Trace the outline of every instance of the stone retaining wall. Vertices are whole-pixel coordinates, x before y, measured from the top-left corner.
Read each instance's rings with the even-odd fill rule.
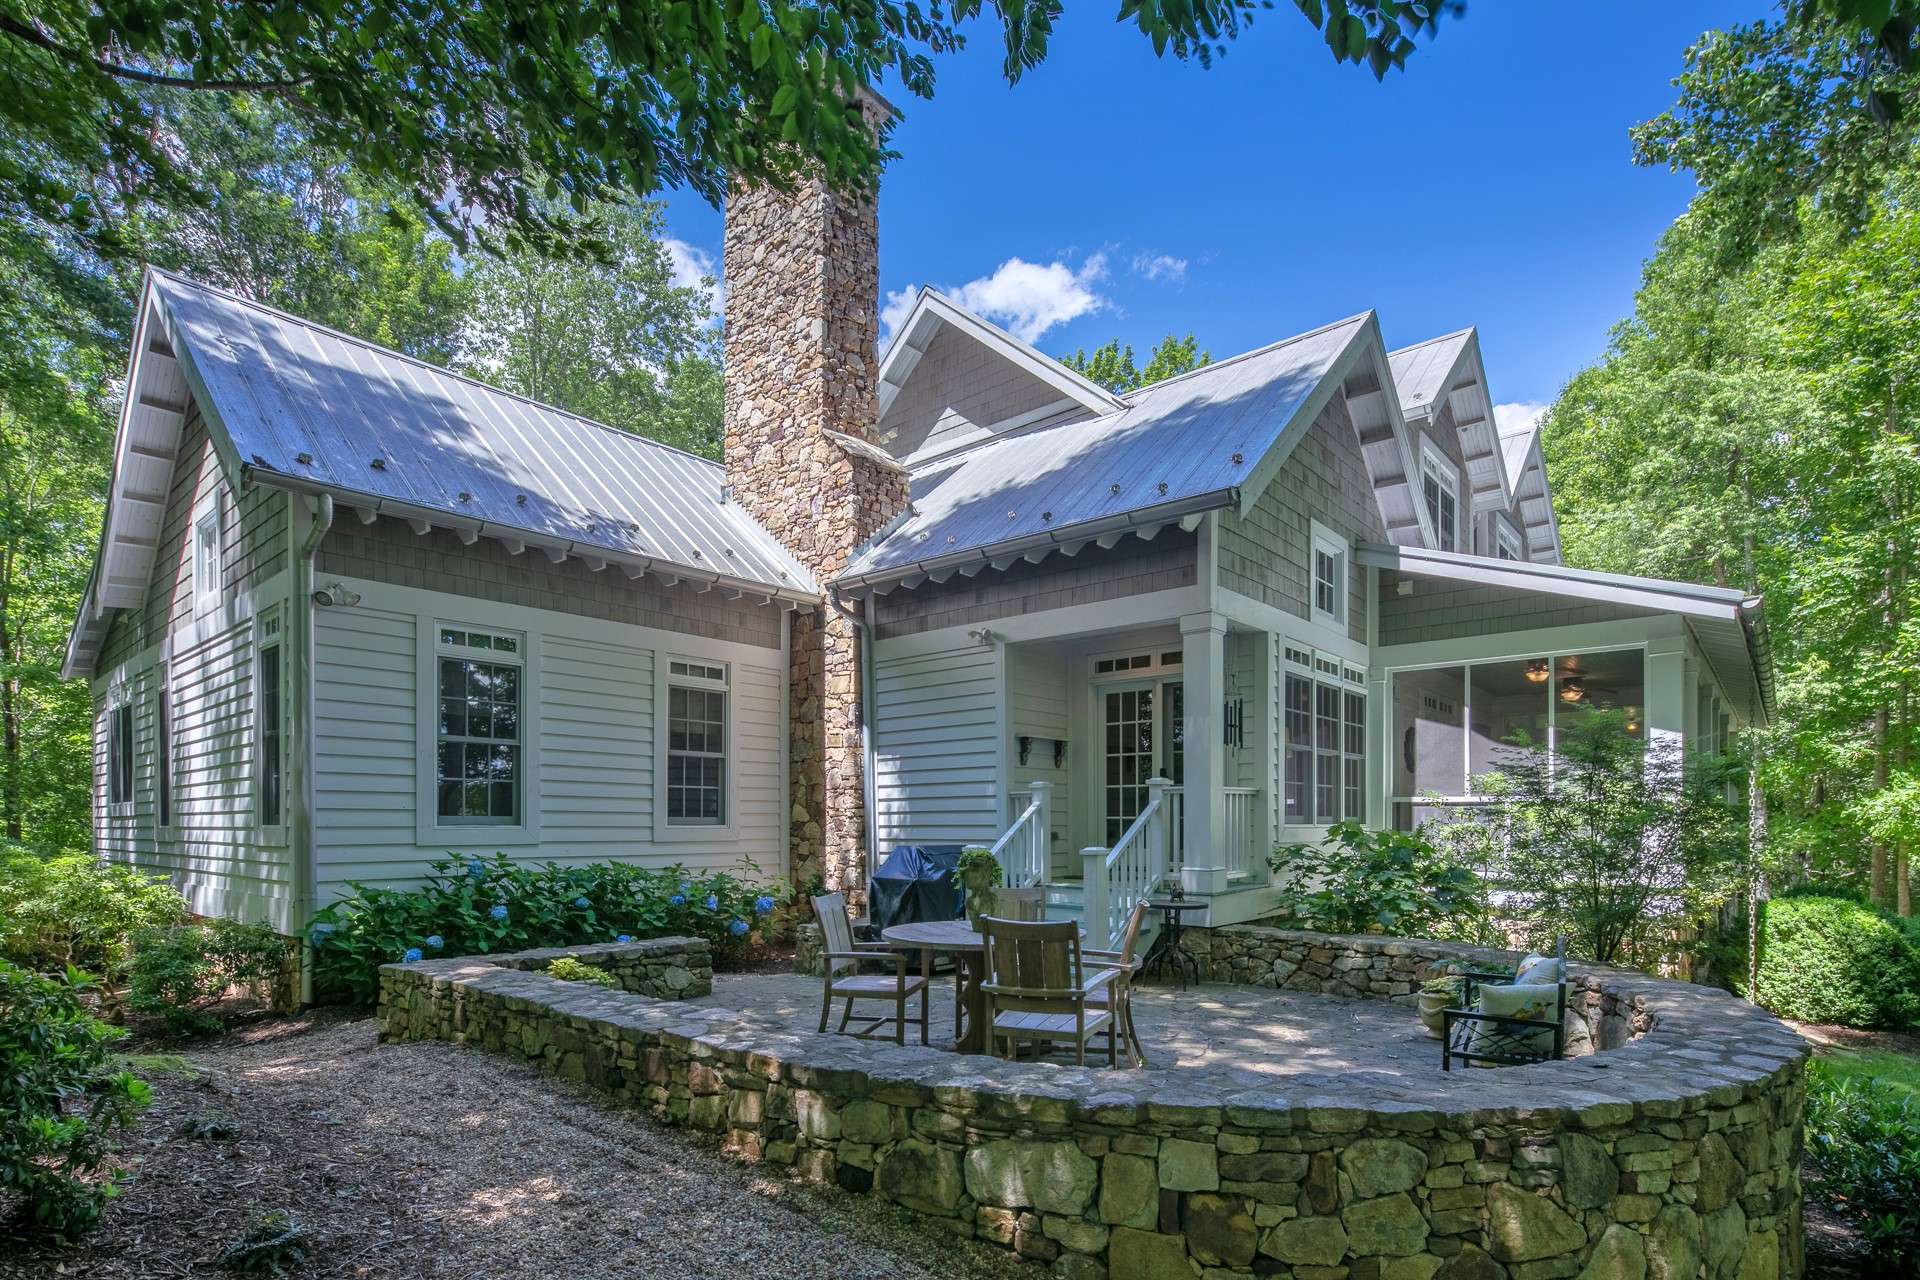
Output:
[[[716,1134],[740,1157],[790,1167],[803,1177],[890,1199],[953,1230],[1008,1246],[1071,1280],[1205,1280],[1254,1275],[1316,1280],[1773,1280],[1802,1274],[1799,1174],[1805,1046],[1772,1017],[1720,992],[1626,972],[1575,967],[1581,987],[1642,1029],[1619,1048],[1571,1061],[1439,1075],[1252,1076],[1241,1091],[1195,1085],[1168,1071],[1115,1071],[998,1060],[747,1025],[728,1009],[665,1002],[501,967],[519,957],[478,957],[389,966],[382,971],[381,1037],[449,1040],[533,1060],[669,1122]],[[1429,944],[1247,931],[1209,944],[1280,984],[1300,973],[1341,988],[1389,998]],[[1299,966],[1280,976],[1275,959]]]
[[[623,991],[668,1000],[691,999],[711,994],[713,973],[710,943],[703,938],[669,937],[630,943],[536,949],[485,958],[497,966],[519,970],[534,971],[546,969],[554,960],[570,956],[609,972]]]

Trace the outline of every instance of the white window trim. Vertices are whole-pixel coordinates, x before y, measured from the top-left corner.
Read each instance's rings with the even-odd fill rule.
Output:
[[[737,693],[733,662],[688,651],[654,650],[653,734],[655,746],[653,801],[653,839],[663,842],[711,841],[736,836],[739,827],[738,784],[741,760],[737,723]],[[723,820],[720,824],[680,824],[669,822],[667,795],[668,781],[670,688],[675,685],[723,692],[723,737],[725,743],[722,804]],[[675,661],[722,667],[728,675],[724,683],[671,674],[671,664]]]
[[[1458,468],[1429,436],[1422,434],[1420,443],[1422,477],[1418,500],[1424,513],[1426,508],[1424,484],[1428,470],[1433,471],[1445,490],[1452,495],[1454,504],[1454,532],[1453,545],[1438,545],[1437,549],[1450,552],[1457,551],[1461,532],[1460,473]],[[1433,535],[1437,544],[1442,536],[1439,521],[1430,516]]]
[[[1343,629],[1347,624],[1350,606],[1352,553],[1350,540],[1338,534],[1317,520],[1312,520],[1310,526],[1308,569],[1308,590],[1311,619],[1317,624]],[[1318,556],[1324,552],[1336,559],[1335,609],[1331,611],[1322,609],[1318,603]]]
[[[291,746],[289,650],[284,608],[277,605],[258,610],[253,620],[250,684],[251,701],[249,767],[249,795],[257,842],[264,845],[285,846],[289,841],[290,767]],[[262,655],[267,647],[279,648],[278,707],[280,731],[279,789],[281,808],[278,823],[264,823],[261,759],[264,745],[260,694]]]
[[[179,756],[178,732],[179,724],[173,686],[173,665],[170,659],[161,659],[154,668],[158,684],[155,698],[153,804],[156,835],[160,838],[174,838],[179,832],[181,797],[176,763]],[[160,792],[164,781],[168,796],[168,822],[161,822]],[[167,733],[162,733],[163,715]]]
[[[1375,797],[1371,794],[1376,784],[1369,757],[1374,730],[1373,721],[1378,712],[1365,669],[1351,657],[1314,644],[1303,638],[1276,632],[1273,638],[1276,677],[1274,681],[1274,719],[1276,751],[1274,817],[1283,839],[1309,841],[1320,838],[1331,823],[1317,817],[1317,773],[1321,752],[1314,739],[1318,687],[1324,686],[1337,691],[1339,699],[1339,722],[1333,754],[1339,762],[1335,782],[1336,809],[1345,814],[1345,765],[1350,756],[1346,751],[1347,695],[1356,695],[1361,699],[1363,741],[1360,810],[1353,820],[1365,823]],[[1309,723],[1307,799],[1315,814],[1299,820],[1289,818],[1286,807],[1287,768],[1288,756],[1286,685],[1289,674],[1307,679],[1309,690]],[[1309,660],[1304,665],[1289,654],[1289,649],[1303,651]],[[1322,660],[1339,666],[1338,674],[1322,669]]]
[[[136,813],[138,798],[138,768],[139,764],[138,713],[134,678],[122,675],[110,685],[104,700],[104,726],[108,756],[103,784],[103,812],[107,817],[122,818],[132,817]],[[115,800],[112,779],[115,756],[113,738],[113,726],[117,713],[123,709],[128,710],[129,771],[126,800]]]
[[[415,615],[416,662],[416,842],[422,846],[475,848],[537,845],[541,840],[540,824],[541,804],[539,732],[540,634],[525,625],[507,624],[481,616],[420,613]],[[440,632],[442,628],[512,633],[521,641],[520,718],[521,742],[520,821],[510,824],[444,821],[439,818],[437,781]]]
[[[1527,558],[1524,540],[1509,518],[1504,513],[1495,513],[1493,522],[1494,526],[1495,542],[1494,554],[1498,559],[1500,549],[1505,548],[1511,551],[1513,561],[1525,562]]]
[[[222,544],[220,504],[216,493],[211,509],[199,513],[190,527],[189,535],[190,541],[189,570],[191,575],[195,617],[203,616],[216,610],[221,602],[224,571],[224,548]],[[211,527],[211,564],[202,559],[203,534]]]

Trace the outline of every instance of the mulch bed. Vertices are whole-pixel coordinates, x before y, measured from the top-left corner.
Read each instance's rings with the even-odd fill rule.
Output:
[[[490,1280],[813,1277],[836,1280],[1004,1280],[1039,1275],[998,1250],[953,1238],[876,1199],[817,1190],[724,1157],[710,1141],[654,1123],[516,1063],[442,1044],[379,1045],[365,1015],[320,1009],[298,1017],[260,1020],[217,1040],[179,1049],[190,1071],[151,1075],[155,1100],[124,1144],[135,1179],[84,1243],[62,1251],[0,1245],[0,1277],[86,1276],[91,1280],[226,1275],[217,1259],[262,1211],[291,1210],[314,1245],[301,1277],[454,1277]]]

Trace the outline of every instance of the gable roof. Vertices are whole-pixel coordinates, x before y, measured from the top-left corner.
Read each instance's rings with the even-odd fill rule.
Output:
[[[878,376],[878,413],[882,418],[937,333],[949,326],[958,329],[1000,358],[1059,390],[1061,395],[1093,413],[1109,413],[1124,407],[1121,398],[1004,330],[982,319],[936,290],[922,286],[906,318],[899,324],[881,357]]]
[[[1558,564],[1562,558],[1557,522],[1541,449],[1540,425],[1536,422],[1502,431],[1499,436],[1502,462],[1513,497],[1511,506],[1526,542],[1529,560],[1540,563]]]
[[[1469,327],[1388,353],[1388,362],[1405,417],[1435,423],[1450,418],[1472,489],[1472,505],[1475,511],[1507,510],[1513,495],[1500,452],[1493,408],[1476,328]]]
[[[507,392],[215,288],[149,268],[143,289],[100,554],[69,648],[69,669],[88,670],[109,611],[138,604],[151,574],[165,494],[189,396],[197,405],[229,473],[252,483],[333,497],[370,519],[378,514],[639,569],[669,566],[673,576],[715,582],[799,603],[820,598],[812,576],[738,505],[726,501],[720,464]]]
[[[1377,326],[1370,311],[1118,397],[1121,407],[1097,417],[1003,435],[914,470],[909,514],[855,557],[836,585],[856,588],[1004,555],[1022,548],[1076,543],[1135,528],[1154,527],[1199,511],[1249,502],[1277,465],[1277,446],[1291,447],[1338,385],[1334,377],[1370,337],[1377,346]]]

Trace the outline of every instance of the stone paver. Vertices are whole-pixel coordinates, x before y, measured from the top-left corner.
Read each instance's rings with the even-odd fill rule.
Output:
[[[1356,1073],[1392,1078],[1440,1076],[1438,1041],[1426,1032],[1413,1008],[1393,1003],[1226,985],[1202,985],[1185,991],[1151,984],[1135,988],[1135,1018],[1152,1072],[1179,1072],[1183,1080],[1204,1079],[1248,1087],[1283,1077],[1321,1076],[1351,1081]],[[791,1031],[814,1031],[818,1025],[822,984],[819,978],[798,974],[722,974],[715,976],[712,993],[686,1003],[734,1009],[759,1022]],[[935,974],[929,1041],[949,1050],[954,1042],[952,978]],[[884,1005],[860,1006],[878,1013]]]

